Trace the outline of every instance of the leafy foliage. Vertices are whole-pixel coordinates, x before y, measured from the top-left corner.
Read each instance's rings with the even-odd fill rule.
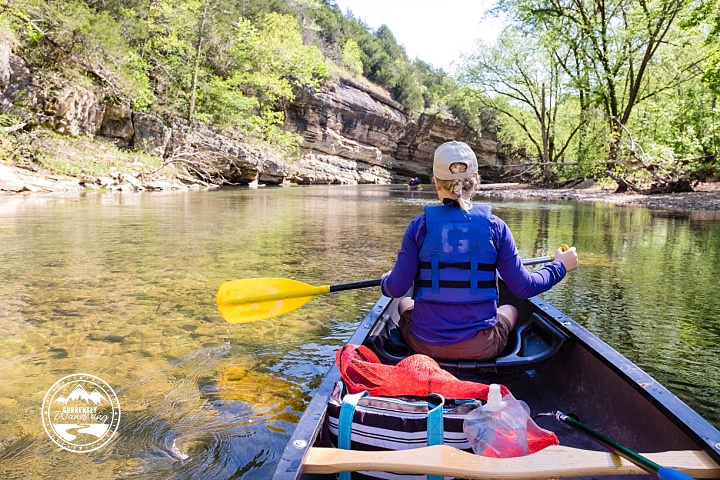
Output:
[[[461,76],[465,84],[476,86],[486,95],[483,103],[499,110],[499,137],[518,146],[525,145],[535,151],[532,160],[547,167],[542,174],[546,180],[567,175],[624,178],[648,182],[663,178],[702,178],[717,167],[716,107],[718,91],[713,89],[717,83],[718,34],[720,23],[716,0],[662,0],[650,2],[625,0],[579,0],[568,3],[558,0],[499,0],[496,9],[510,18],[510,24],[496,45],[479,47],[474,55],[468,57]],[[662,169],[669,175],[659,175]]]
[[[425,112],[452,115],[480,134],[496,135],[506,146],[505,152],[521,163],[537,163],[536,173],[546,181],[575,177],[619,176],[632,181],[651,181],[661,171],[698,180],[720,170],[718,159],[720,112],[720,10],[718,0],[659,0],[651,2],[630,0],[498,0],[497,9],[511,21],[496,45],[479,45],[455,78],[419,59],[410,59],[386,24],[374,30],[349,11],[342,13],[334,0],[260,0],[233,2],[209,0],[0,0],[0,24],[4,38],[12,38],[34,71],[49,84],[95,82],[134,109],[232,127],[251,137],[290,147],[297,144],[297,138],[283,131],[284,111],[298,89],[319,89],[338,70],[355,77],[362,75],[387,89],[410,115]]]
[[[283,144],[291,143],[296,139],[285,134],[281,128],[284,117],[281,107],[294,98],[293,87],[316,88],[329,77],[329,70],[324,58],[317,48],[304,46],[299,26],[295,17],[268,12],[257,26],[248,20],[242,20],[237,24],[234,45],[226,53],[226,60],[232,66],[229,70],[232,74],[224,76],[218,72],[202,84],[198,103],[198,118],[220,125],[240,127],[245,132],[265,139]]]
[[[350,38],[344,42],[342,50],[341,58],[343,66],[354,76],[359,76],[363,73],[362,51],[357,43],[354,39]]]
[[[283,133],[284,109],[293,100],[295,88],[317,89],[331,78],[330,61],[352,76],[364,75],[387,89],[410,113],[437,106],[455,86],[455,82],[444,72],[418,60],[410,60],[388,27],[383,25],[374,32],[349,12],[344,16],[332,0],[259,0],[236,2],[212,0],[13,0],[11,4],[0,0],[0,21],[8,23],[21,39],[22,56],[29,59],[34,70],[56,83],[66,83],[62,78],[100,83],[132,108],[166,116],[181,116],[239,129],[247,135],[287,145],[295,143],[297,138]],[[65,62],[70,57],[75,65]]]

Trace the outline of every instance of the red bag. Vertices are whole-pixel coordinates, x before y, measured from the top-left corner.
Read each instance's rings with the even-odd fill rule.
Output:
[[[476,382],[460,380],[440,367],[435,360],[428,356],[417,354],[405,358],[396,365],[384,365],[367,346],[345,345],[336,352],[336,363],[349,394],[367,391],[372,396],[427,396],[431,394],[438,394],[450,399],[476,399],[487,401],[489,389],[489,385]],[[533,453],[551,445],[558,445],[559,441],[553,432],[538,427],[533,420],[529,420],[527,433],[529,452]],[[501,392],[503,396],[510,393],[506,387],[501,386]]]

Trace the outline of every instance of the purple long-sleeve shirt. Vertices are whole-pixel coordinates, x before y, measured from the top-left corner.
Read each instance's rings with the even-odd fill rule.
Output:
[[[412,316],[411,331],[417,340],[430,345],[449,345],[468,340],[476,336],[479,331],[492,327],[497,323],[497,302],[461,304],[450,304],[416,301]],[[506,223],[496,216],[492,214],[490,218],[492,240],[498,252],[497,269],[510,291],[519,298],[526,299],[546,291],[563,279],[567,273],[564,265],[558,261],[551,262],[538,271],[530,273],[523,265],[511,232]],[[412,286],[419,267],[419,253],[427,233],[425,214],[421,214],[410,222],[403,237],[401,247],[394,267],[390,274],[383,278],[381,286],[384,295],[394,298],[403,297]]]

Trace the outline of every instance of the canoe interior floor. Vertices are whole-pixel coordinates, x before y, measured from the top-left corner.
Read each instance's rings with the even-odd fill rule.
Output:
[[[452,372],[459,378],[463,380],[470,380],[487,384],[498,383],[506,386],[517,400],[522,400],[527,404],[535,421],[539,427],[552,431],[557,435],[561,445],[570,446],[577,448],[605,451],[603,447],[593,440],[552,417],[546,416],[536,416],[540,413],[553,412],[559,410],[567,414],[576,414],[582,421],[583,413],[581,408],[568,402],[561,403],[557,395],[551,394],[547,391],[548,384],[537,376],[532,376],[533,372],[500,375],[496,374],[466,375],[456,372]],[[606,432],[609,436],[612,432]]]

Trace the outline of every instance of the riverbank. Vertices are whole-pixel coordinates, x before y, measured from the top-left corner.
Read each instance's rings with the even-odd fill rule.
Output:
[[[615,193],[613,188],[603,188],[589,181],[572,188],[551,189],[516,183],[496,184],[482,184],[477,194],[481,198],[495,198],[524,200],[569,201],[588,203],[602,202],[620,205],[684,210],[720,212],[720,182],[702,183],[696,186],[694,192],[653,195],[643,195],[630,192],[621,194]],[[136,179],[121,175],[104,179],[102,184],[95,182],[87,183],[76,177],[50,174],[0,164],[0,195],[7,194],[23,195],[80,191],[90,191],[101,188],[109,190],[135,191],[140,190],[172,190],[198,188],[169,177],[160,177],[138,183]]]
[[[695,192],[648,195],[644,195],[631,192],[625,193],[614,193],[614,187],[603,188],[589,181],[572,188],[561,188],[557,189],[539,188],[522,184],[493,184],[481,185],[478,194],[479,198],[494,198],[528,200],[561,201],[572,201],[584,203],[595,203],[600,202],[626,206],[639,206],[666,209],[720,212],[720,182],[701,183],[694,187]]]
[[[150,178],[146,176],[117,172],[111,172],[106,176],[85,176],[81,178],[67,175],[60,175],[38,170],[31,170],[9,165],[0,164],[0,195],[9,194],[24,195],[101,190],[112,191],[172,190],[188,190],[194,188],[199,188],[199,182],[192,182],[184,183],[171,176],[155,175]]]

